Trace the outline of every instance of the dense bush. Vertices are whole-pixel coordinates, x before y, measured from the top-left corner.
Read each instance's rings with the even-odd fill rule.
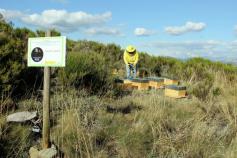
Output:
[[[26,59],[27,51],[27,42],[29,37],[34,37],[37,35],[30,30],[26,28],[14,28],[12,24],[7,23],[3,20],[1,20],[0,23],[0,80],[0,94],[3,96],[20,96],[24,95],[33,89],[38,87],[41,83],[42,73],[39,68],[27,68],[27,63]]]
[[[102,55],[95,52],[91,52],[85,53],[78,52],[76,53],[69,53],[67,59],[66,67],[62,69],[59,70],[59,80],[63,86],[73,86],[77,88],[85,88],[91,92],[94,93],[102,93],[106,91],[111,85],[111,79],[109,65],[105,60],[105,59]]]
[[[22,79],[22,74],[21,74],[26,68],[26,63],[24,59],[25,59],[26,52],[27,38],[31,36],[34,36],[34,33],[29,30],[24,28],[22,29],[14,29],[12,25],[8,24],[1,20],[0,25],[0,77],[0,93],[3,93],[12,92],[19,86]]]
[[[207,95],[209,95],[211,90],[213,86],[213,83],[214,79],[211,74],[207,74],[207,76],[205,76],[205,78],[201,81],[197,81],[192,87],[192,91],[191,91],[193,95],[194,95],[201,100],[204,101],[210,96]]]
[[[95,52],[103,56],[107,64],[108,62],[112,68],[116,68],[119,69],[123,68],[123,51],[120,47],[120,46],[113,44],[104,44],[92,41],[86,41],[84,40],[80,41],[76,41],[68,40],[67,42],[68,48],[66,48],[72,52],[80,52],[82,53]]]

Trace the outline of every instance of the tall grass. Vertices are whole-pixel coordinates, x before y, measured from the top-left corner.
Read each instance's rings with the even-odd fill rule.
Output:
[[[185,158],[192,157],[235,157],[236,151],[237,138],[236,134],[237,128],[237,107],[236,103],[237,97],[237,84],[225,81],[225,75],[221,76],[218,71],[214,76],[213,81],[205,99],[201,99],[197,96],[193,95],[191,99],[176,100],[164,96],[163,90],[140,91],[133,91],[132,93],[121,98],[117,98],[93,96],[86,91],[68,88],[61,90],[55,89],[51,99],[51,139],[67,157],[125,157],[181,157]],[[20,125],[7,125],[1,116],[0,123],[1,131],[0,135],[1,141],[1,152],[8,157],[24,157],[30,147],[32,138],[28,127]],[[38,110],[40,115],[42,115],[42,108],[40,102],[35,99],[17,103],[20,109],[31,110]],[[187,82],[190,94],[195,86]]]
[[[57,104],[62,110],[57,122],[53,129],[53,134],[54,140],[65,153],[69,157],[186,157],[233,157],[236,152],[237,110],[236,99],[237,101],[237,83],[232,83],[231,85],[224,81],[225,76],[221,77],[217,74],[213,80],[211,88],[208,92],[205,101],[194,96],[190,99],[176,100],[164,96],[162,90],[145,92],[135,91],[131,94],[119,99],[105,98],[100,98],[93,96],[80,95],[75,91],[71,94],[65,93],[55,97]],[[213,91],[218,87],[218,93]]]

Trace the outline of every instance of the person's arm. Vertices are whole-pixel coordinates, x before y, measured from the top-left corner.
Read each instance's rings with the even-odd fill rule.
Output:
[[[124,52],[123,56],[125,64],[128,65],[127,57],[126,56],[126,52]]]
[[[135,60],[134,65],[136,65],[138,61],[139,57],[138,53],[136,53],[135,56]]]

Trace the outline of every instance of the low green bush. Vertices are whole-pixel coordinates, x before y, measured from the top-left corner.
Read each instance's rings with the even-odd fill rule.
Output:
[[[76,53],[69,53],[67,59],[66,67],[62,69],[60,69],[58,75],[60,83],[65,86],[73,86],[77,88],[84,88],[88,90],[89,92],[94,93],[98,93],[102,94],[103,93],[111,87],[112,81],[111,73],[109,68],[109,64],[105,61],[105,59],[102,55],[95,52],[85,53],[78,52]]]
[[[212,82],[213,82],[211,78],[210,80],[207,79],[196,83],[192,88],[191,94],[192,94],[201,100],[204,101],[207,99],[211,91],[212,85],[213,87]]]
[[[39,87],[42,80],[42,71],[38,68],[28,68],[26,59],[27,49],[27,42],[29,37],[34,37],[37,35],[30,30],[26,28],[15,28],[10,24],[4,21],[0,21],[0,78],[0,92],[1,96],[6,97],[16,97],[24,95],[28,93],[32,92],[33,89],[37,89]]]

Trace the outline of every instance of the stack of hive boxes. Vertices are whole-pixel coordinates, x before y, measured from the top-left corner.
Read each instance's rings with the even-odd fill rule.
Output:
[[[182,98],[186,97],[186,88],[185,86],[171,85],[167,85],[165,88],[165,96],[176,98]]]
[[[164,80],[164,84],[167,85],[178,85],[179,81],[176,79],[165,77]]]
[[[146,78],[140,78],[128,79],[124,79],[123,82],[122,88],[125,89],[132,89],[143,90],[154,89],[158,89],[165,88],[165,96],[176,98],[181,98],[186,97],[186,88],[187,87],[178,85],[179,81],[176,79],[169,78],[165,77],[166,78],[154,77],[150,77]]]
[[[132,80],[128,79],[120,80],[122,79],[117,79],[116,78],[115,83],[121,87],[123,89],[129,90],[130,89],[134,89],[134,86],[131,84],[133,83]]]
[[[132,85],[136,88],[134,89],[143,90],[148,90],[149,88],[149,80],[148,79],[134,78],[136,79],[132,79]]]
[[[164,78],[156,77],[150,77],[146,78],[149,80],[149,88],[153,89],[157,89],[164,88]]]
[[[186,88],[185,86],[181,86],[179,85],[179,81],[177,79],[171,78],[166,77],[164,81],[165,87],[165,96],[176,98],[182,98],[186,97]]]

